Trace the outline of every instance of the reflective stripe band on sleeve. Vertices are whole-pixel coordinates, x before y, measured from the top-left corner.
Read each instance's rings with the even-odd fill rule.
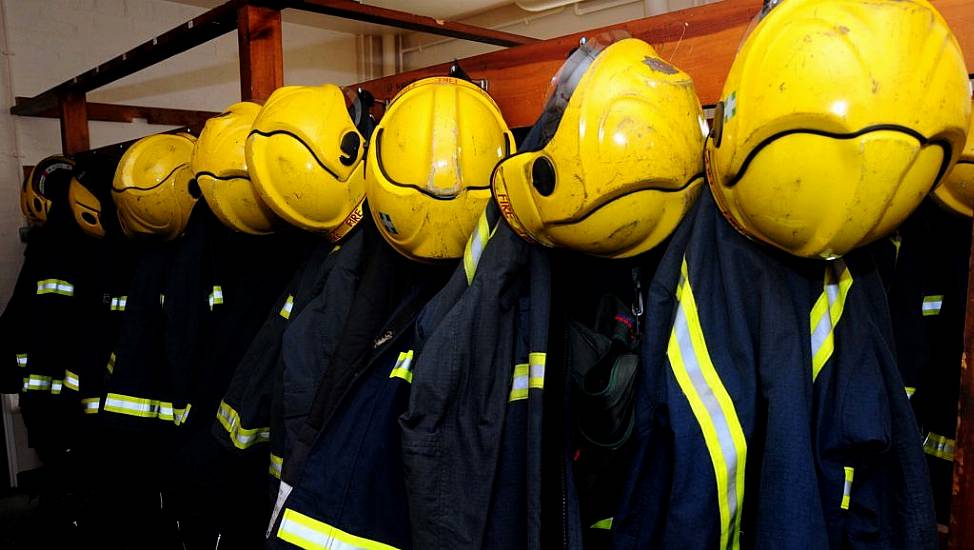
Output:
[[[605,518],[594,523],[589,527],[592,529],[611,530],[613,519],[611,516],[610,518]]]
[[[923,297],[922,306],[922,316],[935,316],[940,314],[943,302],[943,295],[929,295]]]
[[[301,548],[307,550],[396,550],[395,547],[372,540],[350,534],[335,527],[288,508],[284,512],[280,527],[276,535],[283,540]]]
[[[100,404],[100,398],[86,398],[81,400],[82,405],[84,414],[96,414],[99,412]]]
[[[400,352],[396,363],[390,374],[390,378],[399,378],[411,383],[413,379],[412,365],[413,355],[413,350],[409,350],[404,352]]]
[[[76,391],[78,391],[80,384],[78,375],[69,370],[65,370],[64,379],[64,386],[69,389]]]
[[[529,385],[529,364],[516,364],[514,370],[513,377],[509,401],[511,402],[527,398]]]
[[[28,361],[28,354],[16,354],[16,360],[18,367],[22,368],[27,367]]]
[[[37,282],[37,295],[52,294],[57,294],[67,296],[73,296],[74,292],[74,286],[69,282],[58,279],[45,279]]]
[[[744,493],[744,479],[747,447],[743,431],[731,398],[723,384],[711,360],[699,317],[684,258],[676,297],[678,302],[674,323],[667,347],[667,356],[674,375],[700,427],[715,472],[717,503],[721,524],[720,549],[739,548],[741,512]]]
[[[239,413],[225,402],[221,401],[219,409],[217,413],[217,419],[227,432],[230,439],[234,446],[242,450],[257,444],[270,441],[270,429],[267,427],[248,429],[241,426]]]
[[[811,311],[810,318],[811,334],[812,378],[816,380],[821,371],[834,352],[834,329],[840,321],[847,295],[853,283],[853,279],[847,265],[841,260],[834,260],[825,269],[823,292],[818,298]]]
[[[472,284],[483,251],[493,234],[488,224],[486,209],[480,216],[473,232],[467,240],[463,257],[463,263],[468,285]]]
[[[955,440],[929,431],[923,443],[923,451],[929,455],[949,461],[953,461],[954,457]]]
[[[269,471],[270,475],[277,479],[281,479],[282,472],[283,466],[283,458],[271,453],[270,458]]]
[[[215,305],[224,304],[222,288],[220,285],[214,285],[210,294],[208,298],[209,307],[212,312]]]
[[[49,391],[52,386],[52,379],[50,376],[34,375],[33,374],[23,378],[23,391]]]
[[[160,294],[159,298],[159,302],[161,307],[164,306],[165,302],[165,296],[164,294]]]
[[[112,297],[111,302],[111,311],[125,311],[127,300],[127,296],[122,296],[118,297]]]
[[[515,365],[509,401],[512,402],[528,398],[529,389],[544,389],[544,381],[546,357],[546,353],[542,352],[533,352],[528,355],[529,363]]]
[[[282,318],[288,319],[290,318],[293,308],[294,299],[293,295],[289,295],[286,300],[279,313]]]
[[[544,382],[546,358],[546,353],[542,352],[536,352],[532,353],[529,353],[529,388],[534,389],[544,389]]]
[[[851,491],[854,475],[854,468],[846,466],[848,467],[844,467],[844,479],[842,499],[841,498],[840,508],[844,510],[848,510],[851,502]]]
[[[916,391],[916,387],[912,387],[906,386],[905,388],[905,392],[909,400],[910,399],[911,399],[913,395],[914,395]]]
[[[113,351],[110,356],[109,360],[106,366],[107,370],[110,374],[112,374],[114,369],[116,359],[116,355]]]
[[[188,403],[185,408],[177,408],[170,402],[128,396],[120,394],[110,393],[105,398],[104,411],[109,412],[144,418],[156,418],[167,421],[171,421],[178,426],[186,422],[190,411],[190,407]]]
[[[61,393],[63,385],[63,381],[58,379],[53,379],[51,382],[51,394],[57,395]]]

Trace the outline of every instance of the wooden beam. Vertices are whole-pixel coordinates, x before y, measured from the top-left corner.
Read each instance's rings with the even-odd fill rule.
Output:
[[[283,56],[281,15],[278,10],[265,7],[246,5],[238,9],[238,35],[241,89],[241,98],[245,101],[256,101],[261,102],[267,99],[273,91],[283,85]]]
[[[88,122],[85,96],[84,92],[67,92],[59,95],[59,111],[62,151],[67,155],[87,150],[90,146]]]
[[[552,77],[582,36],[592,37],[609,30],[621,29],[652,44],[662,57],[689,73],[693,77],[698,95],[704,105],[712,105],[718,101],[727,74],[741,40],[750,22],[762,5],[762,0],[725,0],[720,2],[631,21],[536,43],[461,59],[460,64],[472,78],[487,80],[489,92],[498,103],[510,127],[530,126],[540,114],[546,89]],[[957,34],[968,63],[974,63],[974,33],[962,31],[974,28],[974,0],[932,0]],[[382,99],[390,99],[405,86],[423,77],[447,74],[450,63],[437,65],[357,84]]]
[[[125,77],[236,29],[237,7],[244,4],[244,0],[231,0],[94,68],[12,107],[10,113],[22,116],[35,116],[56,106],[60,95],[71,92],[85,93]]]
[[[130,123],[137,119],[143,119],[149,124],[195,127],[202,127],[206,120],[220,114],[215,112],[117,104],[86,102],[88,121],[95,121]],[[59,109],[53,108],[34,115],[43,118],[60,118]],[[31,98],[17,97],[15,104],[21,104]]]
[[[388,9],[348,0],[280,0],[279,5],[293,8],[333,16],[432,34],[507,47],[538,42],[538,39],[491,29]]]

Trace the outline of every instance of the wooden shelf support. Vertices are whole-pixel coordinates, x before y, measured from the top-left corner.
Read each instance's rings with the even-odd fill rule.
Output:
[[[284,78],[281,14],[277,9],[250,5],[243,5],[238,10],[238,35],[241,89],[241,100],[262,102],[267,99],[276,88],[283,86]]]
[[[58,100],[58,105],[60,124],[62,150],[64,154],[68,155],[88,150],[90,145],[86,99],[84,92],[76,92],[59,93]]]

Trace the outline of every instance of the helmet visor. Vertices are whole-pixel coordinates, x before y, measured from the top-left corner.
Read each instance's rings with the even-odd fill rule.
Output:
[[[614,43],[629,37],[628,33],[623,30],[613,30],[598,35],[590,39],[583,38],[578,48],[571,54],[551,80],[546,93],[546,99],[542,113],[535,125],[539,140],[536,150],[543,148],[554,136],[563,115],[574,92],[585,73],[601,52]]]

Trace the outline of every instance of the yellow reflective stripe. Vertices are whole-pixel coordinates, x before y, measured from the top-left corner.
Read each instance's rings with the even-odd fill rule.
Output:
[[[270,475],[277,479],[281,479],[282,472],[283,466],[283,459],[280,457],[272,453],[270,456],[270,460],[269,471]]]
[[[286,300],[279,313],[282,318],[289,319],[293,308],[294,299],[293,295],[289,295]]]
[[[210,310],[212,311],[214,306],[224,303],[223,296],[222,287],[219,285],[214,285],[210,294],[208,298],[208,302]]]
[[[74,292],[74,285],[67,281],[58,279],[46,279],[37,281],[37,295],[52,294],[57,294],[67,296],[73,296]]]
[[[80,384],[78,375],[69,370],[65,370],[64,379],[64,386],[71,390],[78,391]]]
[[[516,364],[514,370],[510,395],[508,400],[511,402],[528,398],[530,371],[529,364]]]
[[[333,526],[310,517],[288,508],[284,512],[280,527],[276,535],[283,540],[301,548],[307,550],[396,550],[395,547],[376,541],[353,535]]]
[[[612,526],[613,520],[612,516],[611,518],[606,518],[598,521],[594,523],[590,526],[591,529],[595,529],[610,530]]]
[[[721,548],[739,548],[741,512],[744,493],[744,478],[746,458],[746,440],[732,401],[713,364],[708,351],[689,278],[687,265],[684,257],[680,283],[677,290],[678,305],[667,349],[667,355],[674,375],[683,392],[700,427],[714,468],[721,529]]]
[[[845,263],[841,260],[835,260],[825,268],[824,289],[814,305],[810,314],[812,366],[812,376],[815,381],[834,351],[834,329],[840,321],[847,295],[853,283],[851,273]]]
[[[954,457],[955,440],[929,431],[923,443],[923,448],[924,452],[932,456],[949,461],[953,461]]]
[[[390,378],[400,378],[410,383],[412,382],[413,378],[412,368],[413,350],[409,350],[404,352],[400,352],[396,363],[390,374]]]
[[[23,391],[50,391],[52,384],[52,378],[49,376],[45,376],[33,374],[23,378]]]
[[[929,295],[923,297],[922,305],[921,307],[923,316],[935,316],[940,314],[943,302],[943,295]]]
[[[542,352],[536,352],[532,353],[529,353],[529,388],[534,389],[543,389],[544,385],[544,381],[546,357],[546,353]]]
[[[840,508],[844,510],[848,510],[851,502],[851,491],[854,475],[854,468],[850,467],[844,467],[844,479],[842,499],[841,498]]]
[[[58,379],[51,380],[51,393],[55,395],[60,394],[63,386],[63,381]]]
[[[26,354],[16,354],[16,361],[18,366],[22,368],[26,367],[28,363],[28,355]]]
[[[463,257],[463,263],[468,285],[472,284],[475,273],[484,249],[493,234],[488,223],[486,209],[481,215],[474,230],[467,241]]]
[[[191,408],[189,404],[184,408],[177,408],[170,402],[134,397],[120,394],[110,393],[105,398],[104,411],[109,412],[145,418],[157,418],[161,420],[171,421],[178,425],[185,423]]]
[[[235,409],[234,409],[224,401],[221,401],[217,415],[217,419],[227,432],[234,446],[240,449],[246,449],[256,444],[270,441],[270,429],[267,427],[248,429],[242,427],[239,415]]]
[[[111,301],[111,311],[124,311],[126,307],[127,300],[127,296],[121,296],[119,297],[113,297]]]
[[[543,389],[544,385],[544,381],[546,357],[546,353],[542,352],[533,352],[528,355],[528,363],[515,365],[510,394],[509,399],[510,402],[526,399],[530,389]]]
[[[916,391],[916,388],[907,386],[906,388],[905,386],[905,391],[908,398],[910,400],[915,393]]]
[[[107,370],[110,374],[112,374],[114,369],[116,359],[116,355],[113,351],[110,356],[109,360],[106,366]]]
[[[96,414],[99,412],[100,404],[100,398],[86,398],[81,400],[82,405],[84,414]]]

